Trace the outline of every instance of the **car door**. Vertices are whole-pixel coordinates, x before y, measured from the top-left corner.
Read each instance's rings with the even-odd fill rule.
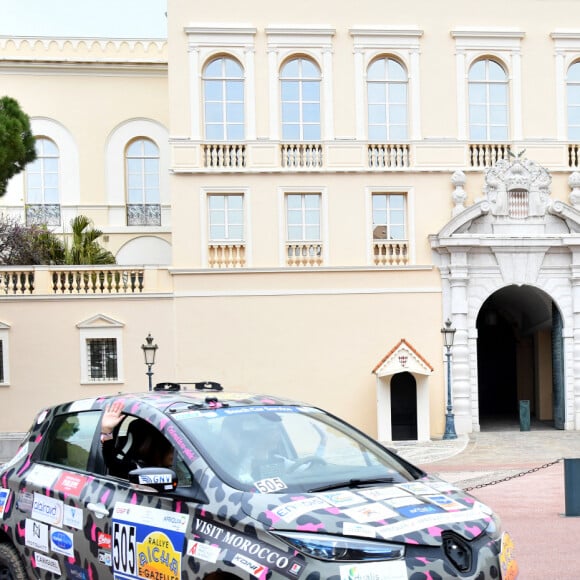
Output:
[[[87,402],[87,409],[51,415],[46,419],[49,423],[42,437],[42,441],[33,454],[31,467],[24,476],[25,485],[19,496],[19,508],[23,517],[21,523],[25,536],[25,544],[31,552],[31,560],[41,578],[49,575],[84,579],[89,577],[89,569],[95,569],[97,556],[91,548],[93,534],[86,508],[87,498],[99,492],[93,476],[95,465],[94,450],[98,442],[100,411],[88,408],[93,402]]]

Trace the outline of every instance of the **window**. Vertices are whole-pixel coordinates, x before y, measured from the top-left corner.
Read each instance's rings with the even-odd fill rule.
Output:
[[[117,341],[113,338],[95,338],[93,339],[87,339],[87,356],[89,371],[89,380],[94,381],[115,381],[118,379],[117,358]]]
[[[308,59],[300,57],[289,61],[281,69],[281,94],[282,138],[286,141],[319,141],[321,137],[321,124],[320,91],[321,77],[320,70],[316,64]]]
[[[372,195],[373,240],[406,240],[405,214],[405,196],[402,194],[386,194],[378,193]]]
[[[53,420],[47,433],[41,452],[40,460],[63,466],[84,470],[88,469],[89,454],[96,434],[100,432],[101,411],[91,411],[81,413],[56,416]]]
[[[321,198],[320,194],[287,194],[286,199],[287,227],[287,240],[291,242],[296,241],[316,241],[321,239]]]
[[[229,141],[244,140],[244,80],[243,69],[234,59],[227,57],[220,57],[210,62],[205,68],[203,77],[204,93],[205,135],[206,140]]]
[[[568,139],[572,141],[580,141],[580,62],[576,62],[568,69],[567,84],[567,108],[568,130]]]
[[[51,226],[60,226],[59,175],[59,149],[51,139],[40,137],[36,139],[35,147],[37,154],[37,158],[26,166],[26,224],[45,224]]]
[[[368,68],[367,77],[368,125],[368,140],[380,142],[403,140],[407,139],[407,73],[403,66],[391,58],[381,58],[374,61]]]
[[[208,196],[209,226],[209,237],[211,242],[220,241],[242,241],[244,237],[243,224],[243,195],[212,195]]]
[[[156,144],[148,139],[137,139],[127,146],[125,156],[127,193],[127,225],[161,225],[159,173],[159,150]]]
[[[476,141],[503,141],[508,139],[508,81],[506,71],[498,62],[488,59],[484,59],[475,62],[470,68],[468,77],[469,83],[468,87],[470,139]]]

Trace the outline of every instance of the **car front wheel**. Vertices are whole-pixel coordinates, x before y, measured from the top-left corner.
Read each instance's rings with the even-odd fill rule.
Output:
[[[15,548],[11,545],[3,542],[0,546],[0,580],[26,580],[27,576],[22,561],[21,561]]]

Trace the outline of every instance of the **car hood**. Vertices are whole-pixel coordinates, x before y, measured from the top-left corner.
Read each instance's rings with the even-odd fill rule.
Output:
[[[247,515],[259,521],[270,530],[287,531],[316,532],[354,537],[373,538],[405,543],[436,546],[441,544],[442,532],[451,529],[469,541],[483,533],[490,523],[492,511],[486,506],[452,485],[432,476],[417,481],[401,484],[385,484],[313,493],[279,494],[244,493],[243,509]]]

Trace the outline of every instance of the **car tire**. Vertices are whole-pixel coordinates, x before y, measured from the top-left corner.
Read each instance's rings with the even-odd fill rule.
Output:
[[[25,580],[28,578],[23,564],[16,550],[12,545],[5,543],[0,543],[0,579],[5,580]]]

